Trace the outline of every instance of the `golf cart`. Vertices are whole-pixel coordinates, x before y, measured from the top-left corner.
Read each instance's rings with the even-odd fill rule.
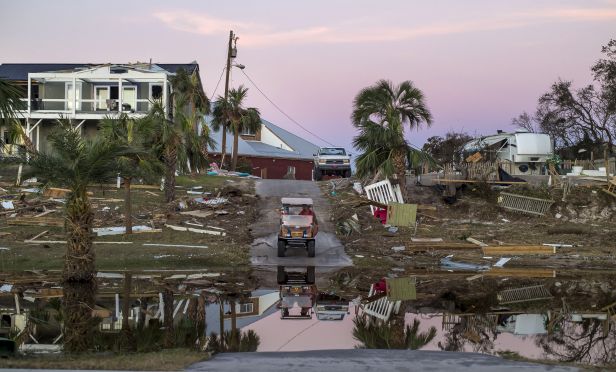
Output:
[[[282,198],[281,201],[282,206],[281,210],[280,227],[278,234],[277,252],[279,257],[285,257],[287,247],[301,247],[306,249],[309,257],[315,257],[315,237],[318,231],[318,224],[312,208],[314,202],[309,198]]]
[[[280,288],[280,299],[281,319],[312,319],[313,309],[317,295],[317,288],[315,284],[315,267],[306,267],[305,270],[297,271],[286,270],[284,266],[278,266],[278,272],[277,277]]]

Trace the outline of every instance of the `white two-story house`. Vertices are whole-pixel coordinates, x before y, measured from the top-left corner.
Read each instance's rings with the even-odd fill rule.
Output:
[[[120,113],[124,113],[131,117],[145,117],[154,100],[161,100],[168,115],[172,110],[170,97],[173,91],[171,79],[179,69],[183,69],[190,75],[200,73],[197,62],[186,64],[168,64],[150,63],[116,64],[17,64],[8,63],[0,65],[0,77],[14,83],[22,90],[24,105],[23,110],[18,112],[18,117],[31,140],[39,151],[48,151],[46,137],[58,118],[71,119],[76,128],[80,129],[85,137],[96,135],[100,120],[107,116],[116,116]],[[9,142],[6,128],[0,128],[0,138],[3,144]],[[10,143],[4,146],[4,153],[16,150]]]

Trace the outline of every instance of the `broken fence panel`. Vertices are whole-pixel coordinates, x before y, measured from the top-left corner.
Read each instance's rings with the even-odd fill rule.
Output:
[[[363,311],[367,314],[378,319],[380,319],[386,322],[388,321],[392,313],[393,312],[397,313],[401,304],[401,301],[391,301],[385,296],[373,302],[363,305]],[[370,289],[368,297],[375,295],[374,285],[372,285]]]
[[[522,195],[501,192],[498,198],[498,205],[509,210],[542,216],[547,212],[548,212],[554,201],[552,200],[536,198]]]
[[[526,302],[551,299],[553,297],[548,290],[544,285],[537,285],[533,286],[511,289],[505,290],[498,293],[497,297],[499,304],[508,304]]]
[[[388,204],[391,202],[404,203],[404,201],[400,189],[399,185],[393,186],[387,178],[386,180],[375,183],[364,187],[368,199],[384,204]],[[371,206],[371,212],[374,213],[375,208],[377,207]]]

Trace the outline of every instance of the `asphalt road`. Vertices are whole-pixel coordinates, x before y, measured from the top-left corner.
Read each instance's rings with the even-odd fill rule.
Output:
[[[258,180],[256,186],[256,192],[261,198],[259,205],[260,213],[258,220],[252,227],[253,234],[256,238],[251,247],[251,261],[254,266],[306,266],[329,267],[340,267],[352,265],[352,261],[344,251],[344,247],[336,237],[334,227],[330,220],[330,206],[328,202],[323,196],[317,184],[311,181],[283,180]],[[316,238],[316,253],[314,258],[309,258],[305,249],[299,248],[288,248],[286,257],[277,258],[277,232],[279,228],[279,215],[280,201],[281,197],[307,197],[313,199],[315,212],[319,223],[319,232]]]
[[[189,367],[188,371],[217,371],[248,372],[295,371],[306,370],[323,372],[328,371],[342,372],[347,371],[359,372],[364,371],[429,371],[484,372],[504,371],[529,372],[549,371],[553,372],[570,371],[578,371],[577,368],[537,364],[505,360],[494,356],[472,353],[431,351],[350,349],[352,350],[330,350],[295,352],[232,353],[219,354],[209,361],[198,363]]]

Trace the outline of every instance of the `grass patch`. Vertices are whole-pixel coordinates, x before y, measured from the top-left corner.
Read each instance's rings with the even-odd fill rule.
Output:
[[[77,355],[60,355],[26,356],[7,359],[3,359],[0,365],[4,368],[47,369],[67,369],[71,370],[84,369],[124,370],[148,370],[171,371],[183,370],[190,365],[208,359],[207,354],[186,349],[169,349],[156,352],[144,353],[92,353]]]
[[[232,180],[236,181],[239,179],[236,177],[216,176],[200,175],[191,176],[190,175],[185,175],[176,177],[176,185],[186,187],[202,186],[207,189],[216,188],[224,186],[227,180]]]

